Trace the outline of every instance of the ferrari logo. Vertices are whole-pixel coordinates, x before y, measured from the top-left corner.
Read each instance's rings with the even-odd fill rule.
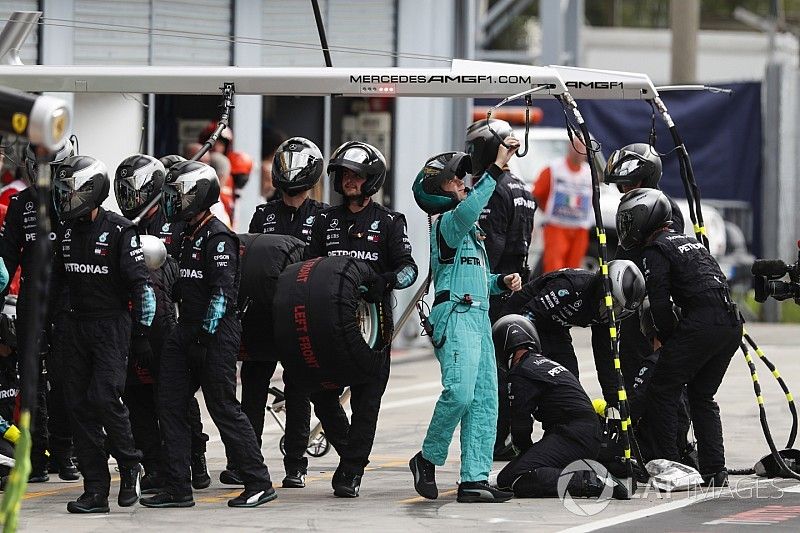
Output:
[[[20,113],[13,113],[11,121],[12,127],[17,134],[23,134],[27,127],[28,123],[28,118],[26,114]]]

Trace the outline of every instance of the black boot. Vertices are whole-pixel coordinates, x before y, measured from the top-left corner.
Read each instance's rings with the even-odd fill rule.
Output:
[[[76,501],[69,502],[67,505],[67,509],[69,513],[79,514],[84,513],[109,513],[108,498],[100,494],[84,492]]]
[[[518,450],[510,443],[499,446],[495,446],[493,454],[493,461],[510,461],[514,459],[518,456]]]
[[[702,475],[703,481],[702,486],[707,487],[725,487],[729,486],[728,475],[728,471],[724,469],[714,474],[706,475]]]
[[[156,508],[176,508],[193,507],[195,503],[191,494],[183,496],[175,496],[168,492],[162,491],[150,497],[142,498],[139,503],[145,507]]]
[[[282,488],[305,488],[305,479],[306,473],[299,471],[291,471],[287,472],[282,482]]]
[[[121,507],[128,507],[134,505],[138,500],[141,494],[141,474],[142,470],[140,464],[129,467],[124,467],[120,466],[120,488],[118,496],[118,505]]]
[[[627,486],[623,481],[608,473],[602,478],[598,476],[593,472],[581,472],[574,474],[568,485],[567,489],[570,495],[574,497],[598,497],[602,495],[605,490],[607,493],[607,487],[612,487],[611,498],[619,500],[629,500],[631,497]]]
[[[332,486],[334,490],[334,495],[339,497],[354,498],[358,497],[362,475],[344,471],[337,468],[332,479]]]
[[[31,471],[29,475],[28,483],[40,483],[49,481],[49,477],[47,469],[44,465],[33,465]]]
[[[51,472],[58,473],[59,478],[64,481],[78,481],[80,478],[79,472],[71,457],[68,456],[64,457],[51,458],[50,464]]]
[[[156,494],[164,490],[165,484],[164,478],[156,471],[152,471],[146,473],[141,479],[140,484],[141,494]]]
[[[246,489],[238,496],[228,501],[228,506],[231,507],[246,507],[244,508],[256,507],[273,500],[277,498],[277,492],[270,486],[269,488],[260,490]]]
[[[209,474],[204,453],[200,453],[193,456],[191,462],[192,484],[193,489],[198,490],[204,489],[210,486],[211,482],[211,478]]]
[[[474,481],[464,482],[462,481],[459,485],[457,496],[457,501],[461,503],[502,503],[512,498],[514,493],[501,490],[490,486],[488,481]]]
[[[435,465],[423,457],[421,450],[409,461],[409,466],[414,477],[414,487],[418,494],[428,499],[437,499],[438,495],[438,489],[435,478]]]
[[[221,483],[228,485],[244,485],[244,482],[242,480],[238,471],[232,468],[228,468],[220,473],[219,479]]]

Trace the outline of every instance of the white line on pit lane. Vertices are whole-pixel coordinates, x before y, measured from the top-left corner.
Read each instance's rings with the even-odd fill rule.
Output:
[[[738,483],[735,490],[713,490],[694,496],[690,496],[684,499],[672,502],[662,504],[652,507],[618,515],[610,518],[593,522],[559,531],[559,533],[587,533],[652,516],[664,513],[685,507],[711,499],[718,498],[724,494],[737,493],[744,490],[752,490],[753,485],[748,483],[743,487],[738,489]]]

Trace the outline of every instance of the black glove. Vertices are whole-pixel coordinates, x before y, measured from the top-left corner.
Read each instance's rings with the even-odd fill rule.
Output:
[[[203,367],[204,365],[207,353],[208,347],[215,337],[202,329],[196,340],[189,347],[188,354],[190,366],[198,369]]]
[[[374,278],[367,291],[363,296],[365,301],[376,304],[382,302],[383,299],[386,292],[392,290],[396,283],[396,274],[392,272],[382,274],[378,275]]]
[[[144,334],[133,334],[131,341],[131,359],[141,364],[147,364],[153,359],[153,353],[148,336]]]

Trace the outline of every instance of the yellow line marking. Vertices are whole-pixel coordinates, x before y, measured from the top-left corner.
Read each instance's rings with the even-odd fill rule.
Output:
[[[430,500],[425,498],[421,496],[401,500],[397,503],[405,504],[409,504],[423,502],[429,502],[435,500]],[[444,491],[439,493],[439,496],[449,496],[457,494],[457,489],[449,489],[451,490]]]

